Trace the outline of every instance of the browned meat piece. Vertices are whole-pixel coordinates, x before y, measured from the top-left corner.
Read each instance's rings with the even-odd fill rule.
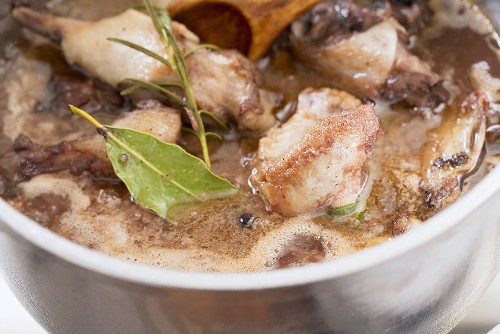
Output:
[[[259,88],[261,84],[260,73],[250,61],[238,52],[234,50],[222,50],[218,51],[200,50],[188,58],[188,64],[191,81],[197,102],[201,108],[208,110],[223,120],[233,119],[238,123],[240,128],[256,131],[270,128],[275,122],[275,118],[272,112],[280,100],[279,95]]]
[[[306,89],[299,95],[296,110],[293,116],[280,128],[271,129],[260,141],[257,156],[258,160],[265,166],[266,163],[275,161],[280,156],[292,149],[293,146],[299,143],[309,130],[321,119],[333,114],[339,114],[344,110],[349,109],[353,109],[361,105],[361,101],[350,94],[345,92],[327,88],[320,89]]]
[[[116,179],[115,174],[107,155],[103,139],[98,135],[87,138],[83,138],[69,142],[65,141],[53,146],[46,147],[32,142],[28,137],[20,136],[15,140],[12,150],[0,158],[0,174],[5,179],[11,181],[28,179],[36,175],[68,170],[73,174],[78,175],[85,171],[89,172],[94,178],[105,179]],[[175,142],[180,134],[181,124],[180,112],[170,108],[159,108],[156,104],[156,109],[142,110],[122,114],[112,125],[116,127],[130,128],[139,131],[149,133],[166,142]]]
[[[372,105],[359,106],[360,101],[345,93],[328,89],[313,90],[308,88],[300,95],[296,113],[280,128],[272,130],[260,141],[256,164],[257,172],[250,181],[260,191],[272,210],[283,215],[293,215],[319,212],[356,202],[366,180],[365,163],[370,156],[372,148],[381,131],[379,122]],[[358,106],[354,109],[345,109]]]
[[[173,72],[163,64],[133,49],[108,41],[108,37],[121,38],[138,44],[161,55],[165,55],[165,51],[149,16],[134,10],[129,10],[121,14],[95,22],[81,21],[53,16],[24,8],[18,8],[13,11],[13,16],[23,24],[47,36],[60,44],[68,63],[79,65],[95,77],[115,87],[128,77],[157,83],[170,82],[178,80]],[[218,51],[200,50],[187,58],[187,64],[195,97],[200,108],[205,109],[224,119],[230,118],[236,122],[240,128],[253,131],[267,129],[274,123],[273,109],[275,104],[266,100],[270,95],[259,93],[260,83],[258,70],[244,57],[235,51]],[[182,24],[174,22],[173,26],[176,39],[183,53],[199,44],[199,39]]]
[[[429,65],[407,51],[407,31],[392,18],[385,19],[371,11],[346,0],[330,0],[318,5],[295,21],[291,27],[290,43],[293,51],[302,62],[331,78],[333,83],[360,96],[372,98],[383,97],[392,100],[404,99],[413,105],[423,105],[432,88],[439,80],[439,76],[432,71]]]
[[[422,179],[420,187],[425,194],[425,199],[429,206],[436,208],[441,208],[454,201],[460,194],[464,177],[475,168],[481,156],[485,140],[486,126],[486,117],[489,107],[489,103],[486,97],[480,90],[457,102],[448,113],[440,126],[432,132],[436,138],[428,143],[422,159]]]

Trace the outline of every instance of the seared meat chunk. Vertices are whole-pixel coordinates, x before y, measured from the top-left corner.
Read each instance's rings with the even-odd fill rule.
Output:
[[[13,11],[13,16],[23,24],[47,36],[60,44],[68,63],[79,65],[93,76],[115,87],[129,77],[157,83],[178,81],[173,71],[163,64],[135,50],[107,40],[108,37],[120,38],[140,45],[160,55],[165,55],[165,51],[151,20],[147,15],[131,9],[118,15],[95,22],[81,21],[53,16],[24,8],[18,8]],[[260,72],[244,57],[235,51],[213,51],[202,49],[187,57],[187,65],[195,97],[200,108],[213,112],[217,116],[223,119],[231,118],[243,129],[254,131],[269,128],[274,122],[273,110],[274,102],[264,100],[270,98],[269,94],[260,94]],[[183,53],[199,45],[199,39],[182,24],[173,22],[174,35]]]
[[[318,5],[295,21],[291,27],[290,43],[293,51],[302,62],[331,78],[333,84],[346,89],[360,96],[372,98],[383,97],[392,100],[405,100],[414,105],[424,105],[432,87],[439,81],[439,76],[432,71],[429,65],[407,51],[407,31],[393,18],[384,18],[369,10],[346,0],[329,0]]]
[[[236,50],[223,50],[217,51],[199,50],[188,58],[188,63],[191,81],[197,102],[201,108],[211,111],[215,115],[225,121],[229,118],[236,120],[240,128],[247,129],[252,131],[265,130],[271,127],[275,122],[275,118],[272,112],[280,100],[280,95],[260,88],[260,74],[253,64]]]
[[[105,145],[101,136],[97,135],[82,138],[72,141],[65,141],[53,146],[46,147],[32,142],[28,137],[20,136],[15,140],[12,150],[0,158],[0,173],[9,181],[28,179],[36,175],[68,170],[73,174],[78,175],[87,170],[94,178],[115,178],[115,174],[110,161],[107,156]],[[151,134],[166,142],[175,142],[180,134],[181,124],[180,112],[170,108],[156,106],[156,109],[140,110],[124,113],[111,125],[117,127],[128,128]]]
[[[281,128],[273,129],[260,141],[256,163],[256,172],[250,181],[259,190],[272,210],[281,214],[290,216],[305,213],[313,213],[350,204],[356,202],[366,180],[365,163],[370,156],[372,148],[381,131],[379,121],[375,114],[373,105],[360,105],[360,101],[346,93],[330,89],[313,90],[308,88],[300,95],[296,113]]]
[[[478,164],[485,141],[486,127],[486,117],[489,107],[489,103],[486,97],[480,90],[459,101],[446,116],[440,126],[432,132],[436,138],[427,144],[422,161],[422,179],[420,187],[425,195],[425,199],[428,205],[435,208],[442,208],[452,202],[460,195],[463,178]]]

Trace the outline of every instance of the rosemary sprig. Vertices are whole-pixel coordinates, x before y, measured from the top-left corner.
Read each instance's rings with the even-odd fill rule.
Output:
[[[168,98],[172,101],[180,105],[185,108],[188,107],[182,98],[176,94],[172,92],[160,85],[137,79],[129,78],[125,80],[134,84],[135,85],[121,92],[122,95],[127,95],[135,92],[139,89],[146,89],[151,91],[155,91],[162,94]]]
[[[185,59],[196,51],[204,48],[217,49],[216,46],[208,44],[201,44],[188,51],[183,54],[176,41],[174,35],[172,21],[167,10],[156,7],[151,4],[150,0],[144,0],[144,7],[151,18],[157,32],[165,50],[166,58],[135,43],[121,39],[115,38],[108,38],[110,41],[121,44],[134,49],[162,63],[173,71],[179,79],[180,83],[153,83],[131,78],[125,81],[131,82],[133,86],[122,91],[122,95],[132,94],[142,89],[154,91],[163,95],[173,102],[181,106],[189,117],[193,131],[188,131],[194,134],[199,140],[202,150],[204,163],[210,168],[210,160],[207,142],[207,136],[221,138],[221,136],[211,132],[207,133],[205,127],[203,120],[202,115],[206,115],[222,128],[227,129],[227,126],[218,118],[208,111],[199,109],[195,99],[190,81]],[[169,87],[175,87],[180,88],[184,93],[184,97],[181,97],[177,94],[169,90]]]
[[[212,44],[199,44],[188,51],[184,53],[184,58],[186,58],[197,51],[203,49],[208,49],[217,50],[221,49],[217,46]]]

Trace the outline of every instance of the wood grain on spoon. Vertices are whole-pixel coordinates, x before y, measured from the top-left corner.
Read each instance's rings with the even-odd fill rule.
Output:
[[[203,42],[217,45],[223,48],[235,48],[247,55],[253,60],[257,59],[263,55],[283,30],[296,18],[303,12],[322,0],[207,0],[171,0],[169,7],[170,13],[174,19],[185,24],[191,30],[200,37]]]

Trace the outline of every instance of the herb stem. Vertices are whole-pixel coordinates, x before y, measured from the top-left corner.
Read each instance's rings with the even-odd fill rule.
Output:
[[[151,4],[150,0],[144,0],[144,6],[152,20],[154,26],[164,47],[166,58],[152,51],[132,42],[117,38],[108,38],[108,40],[127,46],[145,54],[167,66],[176,74],[179,79],[180,83],[152,83],[136,79],[126,79],[136,85],[121,92],[125,95],[136,92],[138,88],[142,88],[156,91],[161,93],[174,102],[183,107],[190,120],[193,129],[200,143],[204,161],[209,169],[211,166],[207,141],[207,135],[203,121],[202,114],[206,114],[210,117],[225,129],[228,129],[223,122],[214,115],[207,111],[198,109],[189,77],[188,69],[185,58],[200,49],[206,48],[213,49],[217,49],[217,46],[206,44],[200,44],[187,51],[182,52],[176,41],[174,34],[172,21],[167,11],[156,7]],[[180,88],[184,93],[184,99],[165,87],[172,86]]]
[[[189,108],[190,107],[186,105],[185,101],[176,94],[166,89],[161,86],[156,84],[150,83],[146,81],[135,79],[129,78],[124,81],[128,81],[135,84],[136,86],[144,88],[162,93],[174,102],[184,107],[188,107]]]
[[[183,54],[184,58],[186,58],[197,51],[203,49],[208,49],[217,50],[221,49],[217,46],[212,44],[199,44]]]
[[[73,113],[77,115],[82,117],[88,121],[98,129],[106,129],[104,125],[99,122],[89,114],[82,110],[78,108],[73,105],[69,105],[69,106]]]
[[[202,149],[203,159],[209,169],[211,166],[204,124],[194,96],[184,56],[176,42],[173,32],[172,23],[167,11],[165,10],[158,10],[151,4],[149,0],[144,0],[145,7],[150,15],[157,30],[164,44],[170,67],[178,76],[182,85],[186,99],[185,105],[196,121],[196,126],[193,127],[199,140]]]

